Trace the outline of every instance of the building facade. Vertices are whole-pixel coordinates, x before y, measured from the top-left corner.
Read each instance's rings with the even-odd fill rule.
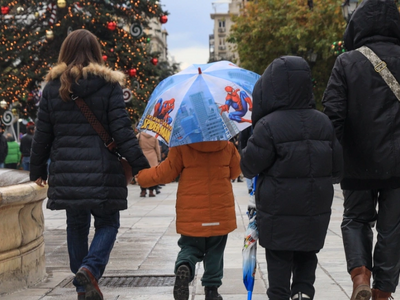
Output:
[[[234,48],[234,45],[228,42],[227,41],[231,28],[234,23],[232,18],[239,15],[242,9],[249,0],[231,0],[227,1],[221,0],[220,1],[213,3],[215,11],[210,15],[212,20],[214,20],[214,25],[213,34],[209,35],[209,62],[224,60],[228,60],[239,64],[239,57],[237,53]],[[229,2],[228,11],[226,12],[217,12],[216,5]]]

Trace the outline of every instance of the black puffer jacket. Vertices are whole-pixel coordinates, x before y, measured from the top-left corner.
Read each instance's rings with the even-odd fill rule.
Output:
[[[400,103],[368,59],[358,51],[353,51],[364,45],[369,47],[383,60],[396,79],[400,82],[400,15],[394,1],[372,0],[364,0],[354,13],[345,32],[344,37],[345,46],[349,51],[342,54],[337,58],[323,98],[324,111],[333,122],[337,136],[343,147],[344,155],[344,175],[341,185],[343,189],[356,190],[386,188],[400,188]]]
[[[323,247],[331,212],[331,207],[333,196],[333,177],[340,177],[342,169],[342,149],[335,136],[334,129],[328,117],[314,108],[310,68],[303,58],[287,56],[275,60],[270,64],[256,84],[253,93],[253,109],[252,118],[254,132],[242,154],[241,164],[242,172],[249,179],[259,174],[256,186],[257,223],[260,235],[260,245],[271,250],[313,251]]]
[[[88,122],[78,107],[73,101],[65,102],[59,97],[60,82],[59,77],[66,67],[64,63],[51,70],[49,76],[53,79],[46,84],[40,106],[32,148],[30,164],[30,178],[33,182],[40,177],[47,179],[46,163],[48,158],[51,158],[47,207],[51,209],[59,209],[72,208],[76,209],[100,207],[123,210],[127,208],[127,191],[126,182],[122,167],[116,156],[109,152],[96,132]],[[73,94],[82,97],[102,124],[115,140],[120,152],[129,162],[132,167],[133,174],[137,174],[139,170],[150,167],[139,146],[126,111],[121,87],[119,83],[123,81],[124,77],[123,73],[111,70],[103,66],[91,64],[83,69],[83,78],[79,79],[78,84],[73,84],[72,89]]]

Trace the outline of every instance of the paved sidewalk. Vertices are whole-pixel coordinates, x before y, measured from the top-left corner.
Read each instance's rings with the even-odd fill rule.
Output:
[[[178,236],[175,230],[175,198],[177,183],[171,183],[163,187],[160,194],[153,198],[139,198],[140,188],[135,185],[129,185],[129,209],[121,212],[121,227],[111,257],[100,286],[106,300],[148,300],[172,300],[173,276],[174,262],[179,249],[177,245]],[[45,224],[45,244],[47,280],[39,285],[8,295],[2,296],[1,299],[10,300],[76,300],[76,294],[71,282],[73,277],[69,270],[66,242],[65,211],[51,211],[44,208]],[[352,284],[346,268],[340,228],[343,198],[340,189],[336,186],[331,220],[324,249],[320,252],[316,284],[316,300],[327,300],[350,299]],[[228,236],[228,241],[225,253],[225,263],[223,283],[219,290],[225,300],[247,299],[247,293],[242,281],[242,259],[241,252],[244,234],[248,221],[246,214],[248,199],[246,183],[233,183],[236,202],[236,212],[238,228]],[[253,300],[266,299],[267,271],[263,248],[258,247],[258,265]],[[198,264],[195,278],[190,287],[190,300],[204,299],[204,293],[200,279],[203,272],[202,264]]]

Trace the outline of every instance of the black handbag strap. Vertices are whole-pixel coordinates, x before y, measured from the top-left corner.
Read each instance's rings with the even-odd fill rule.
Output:
[[[115,154],[121,159],[121,155],[116,150],[116,144],[114,140],[110,135],[105,129],[103,125],[101,123],[93,113],[89,106],[86,104],[82,98],[75,96],[72,95],[71,98],[77,105],[89,123],[97,133],[102,140],[106,148],[111,152]]]

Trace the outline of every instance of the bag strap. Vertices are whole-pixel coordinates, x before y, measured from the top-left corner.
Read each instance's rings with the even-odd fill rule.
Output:
[[[374,68],[375,71],[379,73],[389,87],[395,95],[398,100],[400,101],[400,85],[396,79],[387,67],[387,64],[383,61],[369,48],[365,46],[356,49],[356,50],[363,54],[372,64]]]
[[[71,95],[71,99],[75,102],[89,123],[97,133],[103,142],[106,148],[113,153],[117,154],[119,158],[120,157],[122,156],[116,151],[116,144],[114,140],[106,130],[97,118],[93,113],[89,106],[85,103],[83,99],[77,96]]]

